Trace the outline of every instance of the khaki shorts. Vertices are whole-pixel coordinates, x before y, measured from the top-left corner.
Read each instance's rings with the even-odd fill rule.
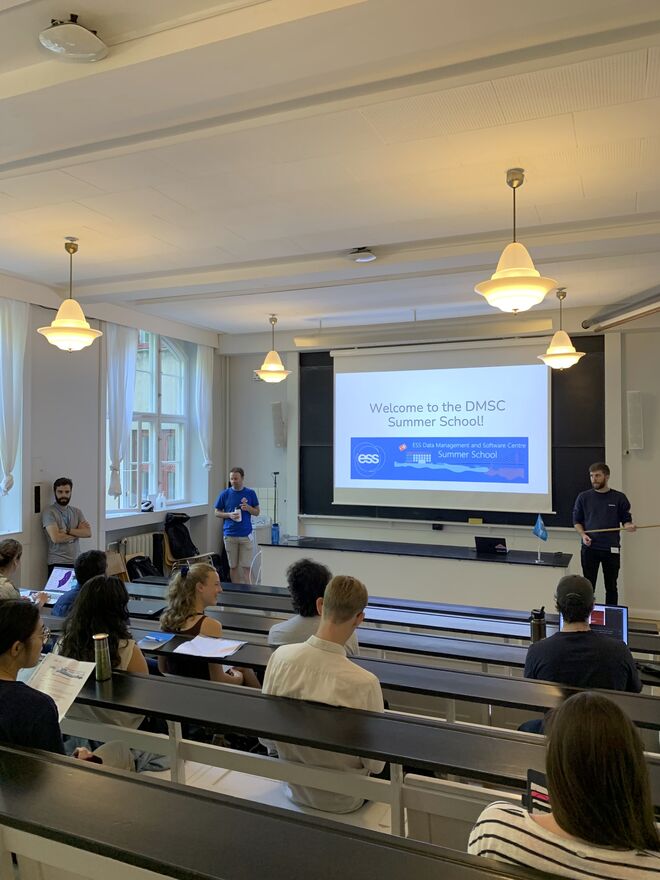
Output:
[[[223,536],[223,540],[230,568],[234,569],[239,567],[249,569],[251,565],[253,557],[253,546],[251,538],[247,536],[240,537],[234,536]]]

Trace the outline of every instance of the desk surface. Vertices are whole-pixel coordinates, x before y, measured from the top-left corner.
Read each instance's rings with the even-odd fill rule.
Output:
[[[414,543],[314,537],[288,538],[287,544],[271,545],[273,549],[286,548],[310,549],[408,556],[414,556],[472,561],[499,564],[531,565],[564,569],[568,567],[573,554],[557,553],[541,553],[540,563],[536,552],[511,550],[505,554],[477,554],[473,547]]]
[[[61,758],[0,747],[0,816],[3,824],[179,880],[252,880],[256,875],[281,880],[309,876],[312,861],[315,880],[333,880],[354,875],[355,865],[369,865],[369,875],[385,880],[413,877],[417,880],[517,880],[538,875],[496,865],[491,861],[407,839],[357,829],[347,825],[203,791],[167,785]],[[118,821],[118,805],[122,805],[122,821]]]
[[[399,609],[407,611],[464,617],[491,618],[525,624],[529,619],[529,612],[521,610],[423,601],[419,600],[374,596],[369,596],[369,608]],[[291,611],[290,594],[286,588],[260,584],[236,584],[229,582],[222,582],[223,591],[218,604],[227,606],[259,608],[264,610]],[[150,598],[163,598],[168,581],[164,576],[142,578],[126,585],[131,595]],[[651,634],[658,634],[658,626],[652,622],[631,619],[628,626],[632,632]],[[546,617],[548,625],[554,626],[558,625],[558,614],[547,612]]]
[[[564,699],[579,690],[550,683],[472,672],[457,671],[369,658],[355,658],[353,662],[376,675],[385,689],[498,706],[543,713],[560,705]],[[632,694],[615,691],[603,692],[624,710],[637,726],[660,731],[660,697]],[[261,670],[265,669],[274,649],[267,646],[246,644],[224,662],[239,666],[246,666]],[[172,654],[178,646],[190,640],[183,636],[177,636],[163,645],[148,649],[151,653],[165,655]],[[209,662],[223,662],[216,658],[209,658]]]

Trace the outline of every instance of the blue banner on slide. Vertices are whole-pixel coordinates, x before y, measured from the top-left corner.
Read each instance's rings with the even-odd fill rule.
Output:
[[[527,484],[528,480],[528,437],[430,438],[391,438],[351,438],[351,479],[381,481],[413,481]]]

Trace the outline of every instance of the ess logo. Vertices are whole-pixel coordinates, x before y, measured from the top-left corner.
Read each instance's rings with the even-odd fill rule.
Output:
[[[378,444],[368,440],[358,440],[353,442],[352,457],[352,478],[357,479],[374,477],[382,468],[385,465],[386,459],[385,451]]]

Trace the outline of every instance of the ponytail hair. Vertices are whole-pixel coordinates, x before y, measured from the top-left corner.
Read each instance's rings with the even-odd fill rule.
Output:
[[[197,586],[205,581],[211,573],[216,573],[216,569],[208,563],[198,563],[189,567],[185,565],[173,575],[170,580],[167,594],[168,606],[160,618],[161,629],[166,632],[180,632],[186,620],[196,613]]]

